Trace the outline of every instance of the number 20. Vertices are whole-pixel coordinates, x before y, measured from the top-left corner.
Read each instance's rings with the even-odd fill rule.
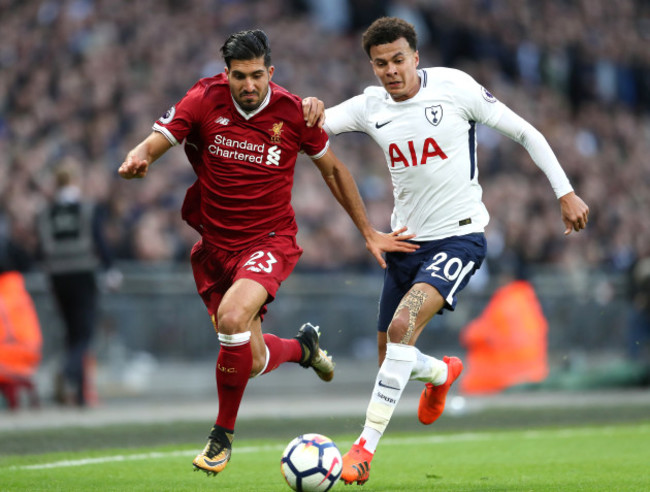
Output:
[[[462,270],[463,265],[460,259],[455,257],[448,260],[448,255],[444,252],[439,252],[433,258],[433,262],[426,268],[433,271],[432,275],[436,275],[441,269],[440,264],[446,262],[443,269],[443,273],[446,278],[450,280],[454,280],[458,277]]]

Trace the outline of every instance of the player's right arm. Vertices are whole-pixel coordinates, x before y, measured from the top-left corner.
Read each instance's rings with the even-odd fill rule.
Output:
[[[142,178],[146,176],[150,164],[163,155],[172,145],[166,137],[159,132],[154,131],[129,152],[118,170],[119,175],[125,179]]]

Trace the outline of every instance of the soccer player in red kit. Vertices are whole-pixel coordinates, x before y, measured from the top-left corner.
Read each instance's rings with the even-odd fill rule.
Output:
[[[198,81],[182,99],[154,124],[152,133],[128,153],[118,172],[125,179],[145,177],[151,163],[173,146],[185,142],[184,149],[197,176],[196,182],[188,189],[182,209],[182,217],[202,235],[191,252],[191,262],[197,287],[211,317],[220,343],[216,372],[219,412],[205,448],[193,461],[194,467],[213,475],[223,470],[230,459],[235,423],[240,403],[249,378],[269,372],[286,361],[313,368],[324,381],[332,380],[334,367],[330,357],[319,347],[317,328],[308,323],[303,325],[294,339],[284,339],[262,332],[261,325],[267,304],[273,300],[282,281],[289,276],[303,251],[296,243],[297,224],[290,201],[297,153],[302,150],[315,162],[332,193],[347,212],[365,239],[367,248],[384,268],[383,251],[413,251],[416,247],[404,240],[414,237],[398,231],[387,234],[377,232],[370,225],[354,179],[330,149],[327,134],[317,125],[319,112],[307,106],[304,110],[300,98],[271,82],[273,72],[268,37],[260,30],[238,32],[230,36],[221,49],[227,66],[224,73]]]

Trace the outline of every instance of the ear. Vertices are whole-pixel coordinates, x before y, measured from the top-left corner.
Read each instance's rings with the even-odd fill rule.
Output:
[[[224,71],[227,77],[229,77],[229,70],[227,66],[225,68],[224,66]]]
[[[375,64],[374,64],[372,59],[370,59],[369,62],[371,66],[372,70],[376,77],[380,78],[379,73],[378,75],[377,70]]]
[[[274,72],[274,67],[275,66],[271,65],[268,70],[269,76],[269,81],[271,80]]]
[[[419,64],[419,52],[417,49],[414,54],[415,64],[416,68]]]

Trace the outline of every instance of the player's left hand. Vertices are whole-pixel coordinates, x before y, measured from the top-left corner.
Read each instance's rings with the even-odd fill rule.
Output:
[[[588,220],[589,208],[585,202],[573,192],[571,192],[559,198],[561,209],[561,213],[562,219],[566,227],[564,234],[566,235],[570,234],[573,230],[577,232],[586,227]]]
[[[308,127],[318,126],[318,128],[322,128],[325,121],[324,102],[316,97],[308,97],[302,100],[303,115]]]
[[[386,263],[382,255],[385,252],[405,252],[409,253],[419,249],[419,245],[408,241],[414,238],[416,234],[403,234],[407,229],[407,227],[403,227],[395,231],[389,233],[385,233],[377,231],[373,231],[373,235],[366,240],[366,247],[375,258],[381,267],[384,269],[386,268]]]

